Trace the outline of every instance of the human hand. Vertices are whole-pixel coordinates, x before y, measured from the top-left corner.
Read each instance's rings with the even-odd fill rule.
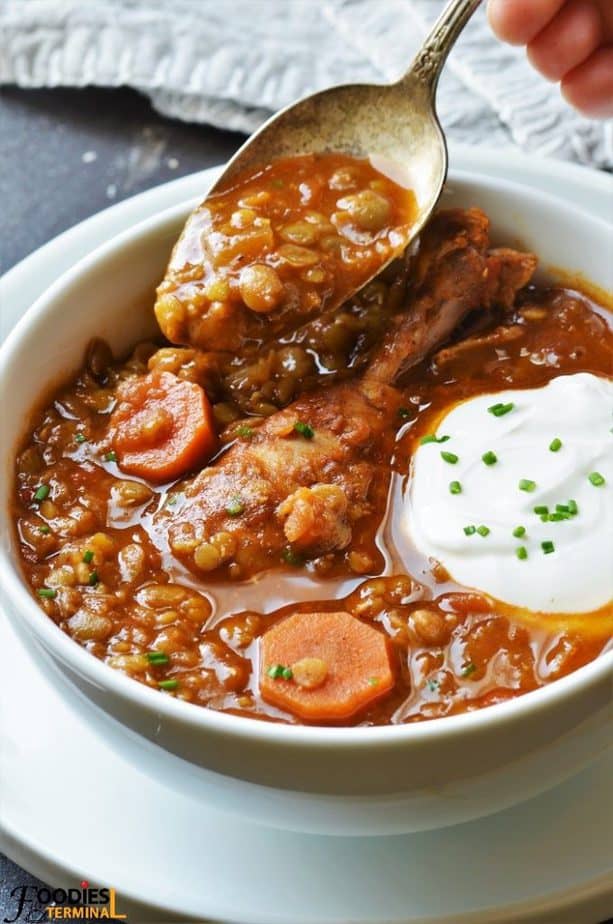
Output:
[[[602,118],[613,116],[613,0],[488,0],[488,14],[491,26],[498,37],[511,44],[527,46],[528,57],[533,66],[549,80],[560,83],[563,96],[573,106],[589,117]]]

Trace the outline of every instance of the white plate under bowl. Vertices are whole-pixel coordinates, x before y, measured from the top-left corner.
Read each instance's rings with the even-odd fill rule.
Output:
[[[613,867],[610,785],[612,762],[606,758],[568,783],[528,803],[483,820],[425,834],[382,838],[326,838],[273,831],[224,814],[223,798],[213,804],[178,791],[171,771],[165,784],[135,768],[126,739],[125,756],[108,747],[98,733],[96,711],[73,696],[71,706],[45,663],[34,663],[6,621],[0,624],[0,645],[6,667],[0,694],[3,747],[0,751],[1,815],[4,831],[0,843],[8,854],[54,884],[72,885],[81,877],[116,887],[137,921],[196,919],[287,924],[335,922],[490,922],[527,920],[594,924],[613,908],[610,872]],[[211,178],[206,172],[152,191],[92,219],[63,236],[29,258],[2,281],[4,324],[7,328],[54,277],[86,250],[154,211],[176,202],[205,188]],[[558,193],[607,214],[607,179],[585,171],[519,157],[461,149],[451,153],[456,168],[469,168],[478,159],[484,171],[547,186],[553,173],[559,173]],[[9,691],[24,688],[22,677],[28,676],[28,696],[14,697]]]

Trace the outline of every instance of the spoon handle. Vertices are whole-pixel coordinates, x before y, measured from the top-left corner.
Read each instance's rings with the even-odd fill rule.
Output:
[[[450,0],[434,25],[416,56],[409,70],[401,80],[415,79],[419,80],[433,98],[442,68],[450,51],[467,22],[480,4],[482,0]]]

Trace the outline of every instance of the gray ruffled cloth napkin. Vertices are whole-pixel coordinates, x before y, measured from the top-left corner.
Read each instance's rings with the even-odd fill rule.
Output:
[[[147,94],[160,112],[174,117],[249,132],[277,108],[308,92],[342,82],[390,80],[404,72],[428,28],[443,7],[443,0],[171,0],[4,0],[0,5],[0,83],[13,83],[24,87],[105,85],[129,85]],[[558,90],[533,72],[522,51],[497,43],[488,28],[484,10],[479,10],[464,32],[446,67],[439,93],[439,112],[450,139],[473,144],[503,145],[603,168],[613,166],[613,123],[591,122],[574,113],[560,98]]]

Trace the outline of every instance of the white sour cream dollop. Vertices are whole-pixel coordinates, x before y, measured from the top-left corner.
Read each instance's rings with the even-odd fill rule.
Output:
[[[414,455],[408,493],[402,519],[404,529],[422,553],[439,561],[458,583],[480,590],[510,604],[540,612],[581,613],[598,609],[613,601],[613,382],[591,374],[583,373],[555,378],[545,387],[483,395],[456,405],[439,423],[435,436],[449,435],[448,441],[421,444]],[[545,507],[555,515],[557,505],[568,506],[578,511],[566,519],[544,520],[533,508]],[[514,406],[498,417],[487,410],[496,404]],[[488,466],[481,457],[492,452],[498,461]],[[459,457],[454,465],[440,455],[447,452]],[[459,482],[461,493],[450,493],[450,483]],[[534,482],[534,490],[522,490],[519,483]],[[517,527],[525,527],[525,536],[513,536]],[[486,536],[471,528],[487,527]]]

